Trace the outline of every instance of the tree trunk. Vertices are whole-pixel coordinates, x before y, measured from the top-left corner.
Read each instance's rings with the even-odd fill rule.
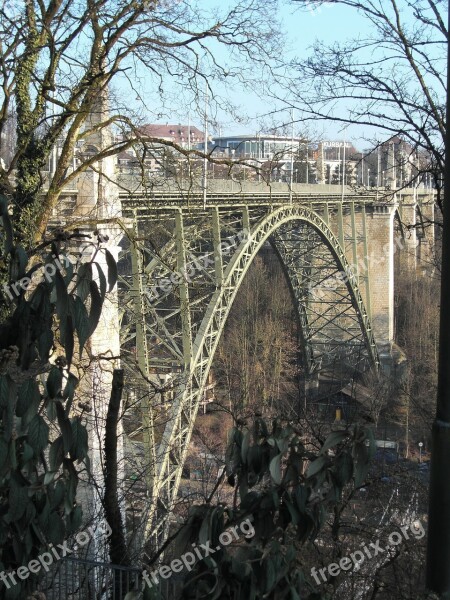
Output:
[[[105,483],[104,506],[106,520],[110,524],[112,532],[109,539],[111,563],[130,567],[131,563],[127,548],[118,491],[118,469],[117,446],[117,430],[124,380],[123,370],[114,369],[111,395],[106,419],[104,453],[105,451]],[[121,589],[120,574],[114,584],[117,599],[126,595],[127,589]],[[126,585],[126,578],[123,578],[122,585]]]

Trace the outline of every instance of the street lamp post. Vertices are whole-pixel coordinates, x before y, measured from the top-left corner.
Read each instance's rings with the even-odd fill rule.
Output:
[[[309,180],[308,157],[308,143],[306,142],[306,178],[306,183],[309,184]]]
[[[343,203],[344,199],[345,192],[346,174],[346,134],[344,138],[343,149],[343,155],[342,176],[342,189],[341,200]]]

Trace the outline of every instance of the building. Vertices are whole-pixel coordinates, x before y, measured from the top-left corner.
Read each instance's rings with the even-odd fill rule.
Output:
[[[367,184],[374,187],[378,186],[387,189],[400,189],[406,187],[432,187],[433,183],[432,178],[433,167],[430,155],[423,151],[419,151],[412,145],[399,136],[394,136],[362,154],[362,166]]]
[[[199,145],[204,144],[204,140],[205,134],[195,126],[176,124],[178,125],[168,124],[163,125],[159,124],[148,124],[139,128],[139,131],[143,137],[143,139],[147,138],[150,140],[156,138],[171,142],[183,148],[189,149],[197,148]]]
[[[399,136],[394,136],[372,149],[360,153],[351,142],[340,140],[325,140],[315,144],[303,137],[294,137],[268,134],[238,135],[208,137],[208,151],[215,159],[224,159],[223,164],[207,162],[208,179],[219,179],[258,180],[262,177],[265,181],[280,182],[291,182],[295,184],[324,184],[374,187],[378,186],[387,189],[400,189],[414,181],[417,186],[431,185],[430,164],[429,157],[419,153],[408,143]],[[148,176],[186,181],[188,177],[201,178],[204,167],[203,158],[194,155],[189,160],[183,152],[178,152],[171,144],[187,150],[204,150],[205,133],[193,125],[147,124],[139,129],[144,143],[140,150],[132,149],[120,154],[117,159],[119,173],[142,173],[143,168]],[[230,161],[237,164],[230,169]]]
[[[345,184],[349,185],[362,184],[362,178],[359,167],[362,155],[350,142],[336,140],[332,141],[323,141],[317,144],[312,153],[317,169],[317,183],[332,184],[342,184],[344,179]]]
[[[177,153],[176,148],[171,148],[170,144],[166,144],[162,142],[170,142],[186,150],[197,149],[204,145],[204,133],[196,127],[191,125],[147,124],[138,129],[143,143],[139,147],[133,148],[119,154],[117,158],[118,173],[131,173],[140,174],[144,170],[146,174],[151,176],[172,177],[180,170],[181,165],[187,161],[186,157],[182,154]]]
[[[248,135],[217,136],[210,142],[209,149],[215,156],[238,161],[244,161],[252,166],[260,168],[265,178],[275,181],[291,181],[291,169],[293,169],[292,181],[299,178],[300,167],[299,163],[306,160],[306,154],[308,154],[308,142],[305,138],[267,134]]]
[[[211,147],[214,153],[224,155],[230,158],[241,159],[254,159],[258,161],[273,161],[271,160],[284,161],[289,160],[293,152],[294,156],[300,152],[301,147],[308,143],[306,139],[297,137],[287,137],[272,135],[257,134],[257,135],[215,136],[211,143]]]
[[[426,163],[429,161],[423,156],[420,158],[415,148],[399,136],[394,136],[380,144],[366,158],[367,164],[371,163],[374,177],[372,177],[373,185],[377,185],[390,189],[398,189],[408,185],[416,179],[420,168],[426,170]]]

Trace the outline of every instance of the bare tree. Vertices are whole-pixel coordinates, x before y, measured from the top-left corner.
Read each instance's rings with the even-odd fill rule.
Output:
[[[445,14],[447,3],[443,0],[326,0],[292,0],[295,7],[311,10],[322,7],[328,11],[340,8],[349,18],[364,19],[369,28],[348,41],[331,43],[317,39],[308,57],[292,61],[283,100],[298,109],[297,115],[300,121],[336,121],[343,125],[356,124],[365,127],[369,135],[382,134],[385,139],[397,135],[409,143],[415,152],[422,156],[420,167],[412,173],[415,180],[422,177],[425,171],[432,174],[436,188],[441,191],[444,159],[445,105],[445,68],[447,37]],[[441,207],[441,194],[437,200]]]
[[[184,102],[201,99],[205,82],[213,96],[214,81],[237,82],[241,85],[255,77],[256,65],[267,61],[279,43],[273,11],[276,1],[237,0],[227,9],[205,10],[186,0],[120,2],[116,0],[85,0],[75,3],[69,0],[16,2],[12,0],[0,8],[0,155],[4,161],[0,166],[0,190],[13,200],[15,223],[29,247],[44,234],[50,216],[64,188],[88,168],[98,166],[99,161],[129,148],[142,138],[138,118],[150,112],[146,101],[157,102],[160,118],[167,110],[167,97],[179,97]],[[99,100],[110,87],[117,93],[110,101],[108,119],[99,114]],[[57,142],[60,150],[47,182],[42,173]],[[6,129],[12,118],[16,120],[15,151],[11,154]],[[92,136],[104,134],[107,140],[101,147],[92,146]],[[222,53],[223,63],[216,57],[218,45],[230,50]],[[110,127],[115,128],[116,136],[104,133]],[[237,56],[239,65],[232,59]]]

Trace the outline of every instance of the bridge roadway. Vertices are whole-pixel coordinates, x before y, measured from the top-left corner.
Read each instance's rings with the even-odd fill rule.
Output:
[[[210,206],[244,206],[249,204],[268,205],[282,205],[290,202],[314,204],[351,202],[374,204],[380,202],[384,204],[393,202],[392,193],[387,190],[362,188],[344,187],[344,197],[342,193],[342,186],[330,185],[293,184],[292,187],[285,183],[266,183],[213,180],[208,183],[206,194],[206,204]],[[202,188],[198,184],[191,187],[184,187],[165,181],[158,185],[146,187],[138,184],[128,177],[119,179],[122,188],[119,194],[123,209],[138,209],[143,212],[147,206],[148,201],[151,206],[166,207],[178,207],[186,204],[194,208],[203,208],[205,203],[205,196]],[[404,191],[404,196],[412,196],[414,191],[408,189]]]

